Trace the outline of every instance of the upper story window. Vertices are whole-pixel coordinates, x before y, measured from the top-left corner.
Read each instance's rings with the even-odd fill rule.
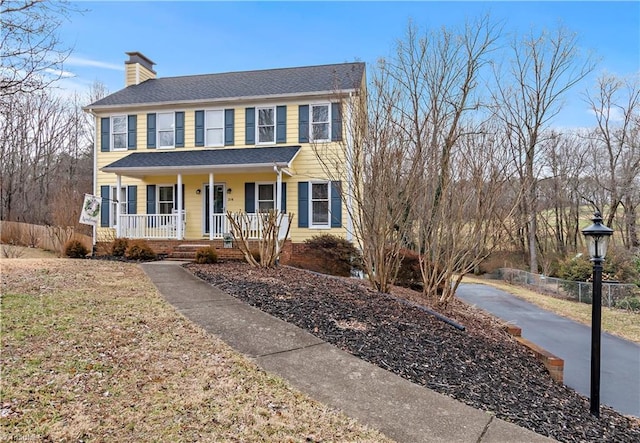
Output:
[[[173,112],[166,113],[157,113],[157,131],[158,147],[161,148],[175,147],[175,118]]]
[[[205,142],[206,146],[224,146],[224,110],[207,110],[205,114],[205,130],[206,138]]]
[[[257,123],[256,127],[258,144],[264,144],[275,143],[275,107],[267,107],[265,108],[256,108],[257,118]]]
[[[120,115],[118,116],[111,116],[111,137],[113,150],[127,150],[127,115]]]
[[[330,124],[331,120],[330,113],[330,104],[320,104],[318,105],[311,105],[310,139],[314,141],[330,141],[331,137],[331,131]]]

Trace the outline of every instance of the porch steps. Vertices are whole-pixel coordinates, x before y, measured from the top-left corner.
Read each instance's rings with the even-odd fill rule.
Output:
[[[223,248],[221,241],[217,242],[215,241],[210,243],[190,243],[180,244],[174,247],[168,254],[167,258],[177,260],[188,260],[192,261],[195,260],[195,256],[197,251],[202,248],[206,248],[213,246],[215,249],[219,258],[230,259],[243,259],[243,254],[237,247],[229,248]]]

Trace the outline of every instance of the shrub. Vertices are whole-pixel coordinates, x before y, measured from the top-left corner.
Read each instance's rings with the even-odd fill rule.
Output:
[[[404,257],[400,265],[396,278],[395,284],[404,287],[416,290],[422,290],[423,284],[419,258],[418,254],[410,250],[402,249],[400,252]]]
[[[634,296],[630,296],[620,299],[615,302],[614,306],[619,309],[623,309],[631,311],[640,311],[640,296],[636,295]]]
[[[199,264],[209,264],[217,262],[217,253],[213,247],[208,247],[204,248],[201,248],[196,251],[195,256],[195,262]]]
[[[157,255],[156,254],[147,243],[146,241],[142,240],[139,240],[129,243],[125,253],[125,257],[129,260],[152,260],[156,259]]]
[[[67,241],[64,247],[64,255],[71,258],[84,258],[90,251],[85,247],[83,243],[77,240],[72,240]]]
[[[111,254],[116,257],[121,257],[125,255],[128,245],[128,240],[125,238],[115,238],[112,244],[111,250]]]
[[[352,269],[362,270],[362,257],[359,250],[349,241],[343,238],[330,234],[316,235],[310,239],[305,240],[306,248],[303,256],[293,262],[301,267],[326,274],[342,276],[350,276]]]

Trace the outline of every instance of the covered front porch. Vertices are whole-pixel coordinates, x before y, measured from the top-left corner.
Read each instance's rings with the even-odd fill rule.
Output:
[[[139,199],[131,212],[126,204],[112,204],[112,227],[119,238],[158,240],[174,240],[195,239],[212,240],[229,238],[231,231],[231,225],[226,212],[245,211],[248,222],[244,225],[244,238],[259,239],[263,229],[263,218],[261,212],[267,209],[274,209],[279,212],[286,212],[286,177],[294,176],[290,166],[300,147],[293,147],[232,149],[199,151],[191,150],[181,151],[132,153],[102,168],[101,172],[115,174],[115,189],[122,189],[125,194],[120,199]],[[134,197],[125,192],[130,183],[135,183],[136,191]],[[284,237],[289,218],[285,214],[280,235]],[[140,211],[136,209],[145,207],[146,211]]]

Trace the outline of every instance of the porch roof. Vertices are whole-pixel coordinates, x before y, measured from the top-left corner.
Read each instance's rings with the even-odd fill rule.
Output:
[[[150,175],[193,174],[207,174],[213,172],[265,172],[274,171],[274,167],[281,168],[290,168],[293,161],[300,149],[300,146],[287,146],[283,147],[241,148],[211,148],[204,150],[192,150],[180,149],[169,151],[137,152],[132,153],[106,166],[102,167],[100,171],[133,177],[141,177]]]

